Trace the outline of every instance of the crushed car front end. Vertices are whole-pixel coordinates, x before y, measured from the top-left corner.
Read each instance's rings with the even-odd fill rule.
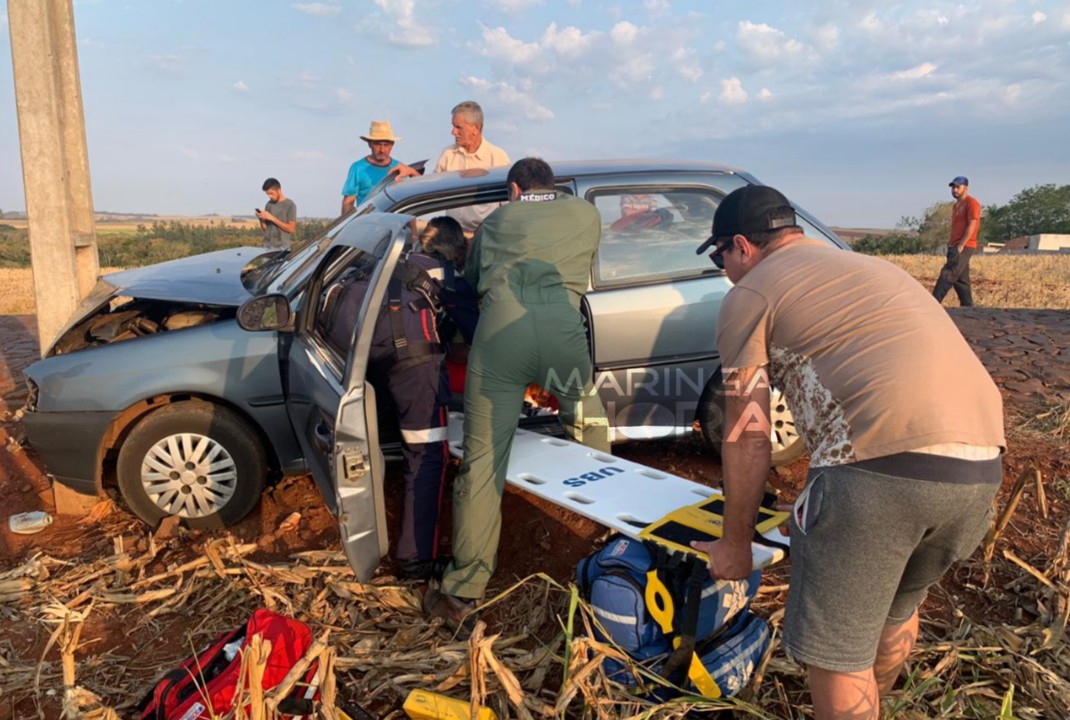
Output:
[[[247,420],[251,441],[274,450],[273,465],[284,472],[302,469],[304,463],[285,412],[278,356],[278,337],[273,333],[246,333],[235,322],[237,307],[251,295],[242,283],[243,270],[264,251],[257,248],[237,248],[105,276],[38,362],[25,370],[30,393],[23,418],[29,439],[55,480],[83,494],[94,494],[108,482],[121,442],[142,417],[167,404],[200,401],[222,406]]]

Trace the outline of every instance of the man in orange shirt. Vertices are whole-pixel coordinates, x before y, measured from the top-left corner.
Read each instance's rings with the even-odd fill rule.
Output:
[[[961,307],[973,307],[969,270],[969,260],[976,250],[981,211],[980,202],[969,194],[968,178],[959,175],[948,184],[956,201],[952,213],[950,236],[947,251],[947,260],[941,271],[933,292],[934,297],[941,303],[950,288],[954,287]]]

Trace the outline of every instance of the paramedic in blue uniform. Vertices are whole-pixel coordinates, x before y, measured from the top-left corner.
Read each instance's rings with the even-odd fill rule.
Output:
[[[402,440],[404,496],[400,530],[394,550],[403,579],[426,580],[440,572],[448,560],[438,556],[439,519],[447,458],[446,421],[449,392],[445,364],[445,350],[439,336],[439,323],[448,291],[443,290],[443,280],[453,275],[453,264],[438,250],[412,253],[400,261],[388,286],[386,301],[377,321],[370,356],[369,380],[382,392],[386,391],[396,407]],[[338,346],[347,348],[352,336],[354,318],[366,291],[366,280],[353,282],[354,292],[341,291],[339,311],[333,312],[328,332]],[[465,309],[460,325],[469,321],[476,305],[474,293],[457,298],[455,292],[448,301]],[[463,246],[464,239],[458,227],[456,234]]]

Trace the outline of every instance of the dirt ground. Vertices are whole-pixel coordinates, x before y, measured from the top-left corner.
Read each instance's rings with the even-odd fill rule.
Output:
[[[1004,498],[1017,477],[1031,465],[1040,470],[1048,517],[1042,520],[1039,487],[1029,487],[999,546],[1038,568],[1054,555],[1070,511],[1070,460],[1066,457],[1070,396],[1070,311],[969,309],[950,312],[1003,391],[1010,442],[1005,464]],[[40,554],[79,563],[114,553],[119,546],[144,550],[151,543],[168,542],[168,564],[197,556],[207,542],[221,533],[176,531],[172,537],[154,537],[118,503],[101,503],[92,518],[55,517],[54,523],[38,535],[15,535],[7,528],[7,515],[32,510],[54,511],[49,484],[38,459],[25,443],[17,412],[26,398],[20,370],[37,356],[31,316],[0,316],[0,498],[0,573]],[[607,531],[575,514],[510,489],[504,501],[503,535],[493,590],[540,571],[564,583],[571,578],[577,563]],[[282,561],[298,551],[337,548],[338,532],[310,476],[284,478],[267,492],[253,514],[228,531],[241,542],[258,545],[250,559],[263,562]],[[127,623],[121,612],[98,613],[82,630],[80,656],[86,659],[108,653],[126,655],[141,665],[156,663],[164,671],[176,659],[172,642],[197,625],[197,619],[179,615],[161,623],[159,637],[135,643],[123,633]],[[993,602],[991,594],[982,594],[970,573],[951,572],[923,608],[926,617],[949,617],[957,611],[984,622],[1014,624],[1031,611],[1008,592],[1006,602]],[[617,446],[614,454],[713,486],[720,480],[720,467],[698,436],[682,440]],[[56,657],[57,648],[44,652],[51,629],[20,620],[17,612],[7,612],[0,601],[0,673],[6,660]],[[806,459],[770,474],[770,483],[791,500],[805,479]],[[14,706],[0,696],[0,715],[39,717],[35,706],[25,701]],[[400,498],[397,465],[393,463],[388,480],[391,524],[395,521]],[[784,567],[766,577],[771,585],[787,583]],[[42,716],[58,716],[58,705],[45,701]],[[293,528],[282,523],[296,512],[300,516]],[[442,535],[447,552],[449,519]],[[924,349],[919,348],[919,363],[924,362]],[[392,571],[388,561],[382,572]]]

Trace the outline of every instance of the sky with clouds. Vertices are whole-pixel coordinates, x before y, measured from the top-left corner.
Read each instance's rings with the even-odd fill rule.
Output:
[[[179,0],[75,0],[74,9],[94,198],[97,210],[170,214],[246,214],[263,203],[262,179],[276,175],[304,217],[336,215],[348,165],[368,152],[359,138],[373,120],[390,120],[401,139],[393,155],[404,161],[433,159],[451,142],[449,109],[463,99],[477,99],[485,108],[487,137],[516,159],[655,158],[708,160],[738,166],[777,187],[831,225],[884,228],[950,197],[946,183],[957,174],[970,176],[972,192],[984,203],[1001,203],[1035,183],[1070,184],[1070,6],[1065,0],[877,1],[707,0],[337,0],[322,2]],[[24,208],[6,2],[0,4],[0,209]]]

